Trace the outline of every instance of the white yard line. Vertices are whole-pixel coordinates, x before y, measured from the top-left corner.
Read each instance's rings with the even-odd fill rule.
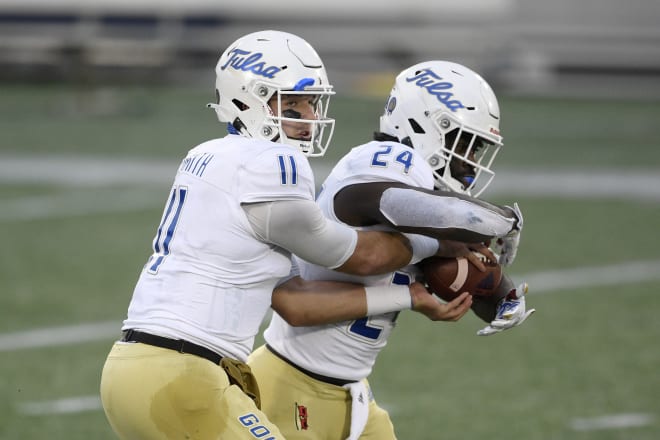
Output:
[[[73,414],[85,412],[102,410],[102,405],[98,395],[90,395],[86,396],[79,396],[46,401],[42,401],[24,402],[18,406],[18,410],[21,414],[33,416],[51,415],[58,414]],[[654,423],[655,418],[652,414],[638,413],[622,413],[620,414],[612,414],[589,418],[577,418],[572,420],[569,424],[570,428],[576,431],[586,431],[630,428],[647,426]],[[391,407],[389,410],[392,415],[393,412]]]
[[[583,267],[559,270],[535,272],[524,275],[515,275],[515,279],[525,280],[529,285],[532,295],[586,287],[619,285],[640,283],[660,280],[660,260],[649,260],[645,261],[632,261],[616,264],[593,267]]]
[[[73,186],[96,186],[150,184],[167,184],[171,182],[179,163],[177,159],[158,160],[72,156],[68,157],[43,155],[32,156],[0,155],[0,184],[43,184]],[[527,167],[523,170],[501,168],[497,169],[497,176],[485,195],[489,197],[496,195],[519,196],[585,197],[597,198],[649,200],[660,201],[660,169],[576,169],[554,168],[531,169]],[[310,159],[316,178],[319,183],[326,177],[332,165],[328,160]]]
[[[92,157],[49,155],[27,156],[0,155],[0,183],[23,184],[44,184],[74,186],[102,186],[124,184],[158,184],[171,181],[178,166],[178,160],[155,160],[101,157]]]
[[[110,340],[113,336],[120,337],[120,332],[121,320],[117,320],[93,323],[77,324],[78,325],[41,328],[18,332],[0,334],[0,352],[7,351],[74,344],[82,342],[96,341],[106,339]]]
[[[28,402],[23,403],[18,406],[18,410],[21,414],[38,416],[41,415],[64,414],[72,414],[90,411],[96,411],[102,409],[100,398],[96,395],[84,396],[56,399],[57,400]]]
[[[525,280],[533,286],[533,293],[549,293],[590,286],[601,286],[660,280],[660,260],[651,260],[604,266],[531,273],[517,277]],[[114,338],[119,336],[120,320],[112,321],[36,329],[20,332],[0,334],[0,352],[43,347],[48,347],[107,339],[109,343]],[[97,395],[64,398],[47,401],[24,402],[17,407],[20,413],[30,415],[66,414],[101,410],[101,403]],[[571,429],[581,431],[603,429],[614,429],[643,426],[653,423],[653,416],[646,414],[614,414],[588,419],[575,419],[570,422]]]
[[[530,295],[544,294],[594,286],[607,286],[636,283],[641,283],[660,280],[660,260],[649,260],[594,267],[586,267],[552,271],[534,272],[526,274],[514,275],[516,279],[525,280],[531,287]],[[0,352],[63,345],[107,339],[111,341],[113,337],[119,337],[121,320],[66,326],[35,329],[26,331],[0,334]]]
[[[177,166],[175,162],[162,160],[148,161],[144,160],[72,158],[50,157],[20,158],[0,155],[0,185],[33,184],[42,184],[58,191],[51,195],[4,198],[0,212],[0,222],[10,222],[56,218],[64,218],[114,212],[129,212],[159,208],[164,202],[164,192],[172,180]],[[629,170],[624,172],[611,170],[585,171],[558,170],[551,172],[544,170],[500,170],[493,184],[485,194],[485,198],[496,197],[534,197],[583,198],[655,202],[660,202],[660,171]],[[311,160],[317,181],[321,182],[330,170],[330,163]]]
[[[0,212],[0,222],[72,217],[111,212],[128,212],[159,208],[164,202],[164,191],[171,182],[178,163],[172,160],[161,160],[65,157],[55,156],[12,156],[0,155],[0,185],[35,184],[47,185],[59,191],[52,195],[7,198],[3,200]],[[660,170],[612,170],[608,169],[577,171],[573,170],[499,170],[496,180],[485,194],[486,198],[497,196],[516,197],[543,197],[617,199],[653,202],[660,202]],[[311,160],[317,182],[321,182],[329,173],[331,165],[328,161]]]
[[[589,418],[576,418],[571,421],[570,426],[573,430],[580,431],[588,431],[597,430],[616,429],[647,426],[654,422],[654,416],[650,414],[640,413],[623,413],[619,414],[612,414]]]
[[[2,201],[2,210],[0,210],[0,222],[12,222],[28,220],[67,218],[105,213],[130,212],[161,208],[165,202],[163,189],[142,187],[131,189],[109,189],[86,191],[63,191],[59,193],[47,196],[34,196],[14,198]]]

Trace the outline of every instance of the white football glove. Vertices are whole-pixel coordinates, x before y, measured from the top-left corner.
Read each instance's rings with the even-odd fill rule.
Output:
[[[524,296],[528,290],[528,284],[523,282],[516,289],[512,289],[506,297],[502,299],[498,307],[495,319],[487,326],[476,333],[480,336],[487,336],[521,325],[531,314],[535,312],[535,309],[526,310],[525,298]]]
[[[496,255],[498,255],[498,263],[504,266],[508,266],[512,264],[515,259],[520,240],[520,237],[523,226],[523,217],[520,208],[516,202],[513,207],[507,206],[505,207],[511,210],[516,219],[516,223],[512,230],[505,236],[497,239],[491,248]]]

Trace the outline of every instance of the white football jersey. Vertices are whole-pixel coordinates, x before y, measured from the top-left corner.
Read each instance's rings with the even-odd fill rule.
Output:
[[[276,351],[300,367],[324,376],[352,380],[361,380],[370,374],[378,354],[385,346],[398,316],[397,312],[327,325],[308,327],[291,327],[277,313],[273,313],[271,322],[264,335],[267,343]],[[407,146],[394,142],[373,141],[354,148],[338,162],[324,183],[317,200],[326,217],[338,222],[333,205],[334,196],[344,187],[351,184],[388,181],[400,182],[425,189],[433,189],[434,182],[431,168],[420,154]],[[356,282],[371,286],[398,284],[411,284],[418,272],[414,265],[389,274],[365,277],[353,276],[330,270],[296,259],[302,277],[306,279],[333,280]]]
[[[270,305],[272,292],[276,282],[290,272],[290,254],[281,248],[259,240],[255,235],[242,208],[241,203],[299,199],[313,200],[315,189],[313,174],[307,159],[302,153],[290,146],[232,135],[209,141],[192,149],[180,165],[153,243],[153,253],[144,267],[135,288],[122,329],[136,329],[170,338],[183,339],[202,345],[226,356],[245,361],[253,346],[254,338]]]

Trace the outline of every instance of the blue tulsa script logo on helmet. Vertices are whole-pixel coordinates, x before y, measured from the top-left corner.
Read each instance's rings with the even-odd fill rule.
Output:
[[[454,95],[450,92],[444,91],[453,87],[452,82],[440,81],[443,79],[428,68],[418,72],[415,76],[406,79],[407,82],[411,82],[415,81],[417,86],[424,88],[432,95],[434,96],[451,111],[454,112],[458,109],[465,107],[461,101],[455,99],[451,99]]]
[[[259,61],[263,57],[263,53],[251,53],[253,52],[237,49],[233,49],[230,53],[229,59],[227,61],[221,68],[223,70],[230,66],[237,70],[240,70],[253,73],[268,78],[274,78],[275,75],[283,69],[275,66],[266,66],[265,61]]]

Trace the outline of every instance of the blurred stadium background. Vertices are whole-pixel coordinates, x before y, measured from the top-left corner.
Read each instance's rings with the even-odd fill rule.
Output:
[[[658,24],[660,3],[650,0],[582,0],[577,2],[568,0],[484,0],[448,1],[401,0],[367,1],[337,0],[330,2],[248,0],[237,2],[210,0],[104,0],[3,0],[0,4],[0,75],[10,78],[96,80],[126,78],[189,82],[191,78],[209,79],[209,67],[217,61],[218,53],[238,36],[256,29],[283,28],[307,38],[323,56],[330,74],[342,91],[351,86],[370,89],[389,80],[374,81],[372,76],[396,72],[420,59],[447,58],[468,65],[481,72],[495,84],[517,92],[573,96],[577,93],[618,93],[646,97],[660,93],[660,28]]]
[[[118,333],[135,280],[146,257],[175,167],[187,148],[224,133],[204,104],[213,98],[213,67],[223,48],[244,33],[271,27],[304,36],[321,53],[338,93],[330,108],[338,126],[328,157],[314,163],[318,181],[339,156],[371,135],[395,72],[423,59],[451,59],[481,71],[500,97],[505,145],[497,161],[498,177],[484,197],[500,203],[519,201],[525,214],[525,231],[519,257],[509,273],[530,283],[529,303],[539,311],[522,328],[484,340],[473,335],[482,324],[472,315],[455,324],[432,323],[406,312],[371,377],[376,397],[391,412],[400,439],[660,439],[660,350],[659,251],[660,199],[660,2],[653,0],[578,0],[348,1],[319,2],[250,0],[232,3],[209,0],[0,0],[0,377],[0,439],[113,439],[98,401],[98,381],[105,355]]]

